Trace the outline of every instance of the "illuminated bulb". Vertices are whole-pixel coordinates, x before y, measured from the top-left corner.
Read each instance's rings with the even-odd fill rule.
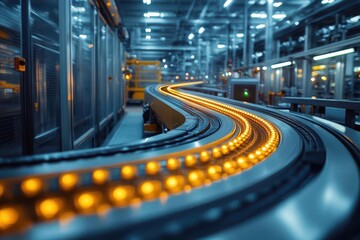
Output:
[[[92,177],[93,181],[97,184],[103,184],[108,180],[109,176],[109,172],[106,170],[102,169],[98,169],[93,172]]]
[[[202,185],[203,180],[204,176],[204,173],[200,170],[193,170],[195,171],[191,171],[188,175],[188,180],[190,184],[194,187]]]
[[[168,159],[167,163],[166,167],[167,165],[167,169],[171,171],[179,169],[180,165],[180,160],[175,158],[171,158],[169,159]]]
[[[212,156],[216,159],[221,158],[222,157],[222,153],[221,152],[218,148],[214,148],[212,151]]]
[[[126,199],[128,195],[128,193],[126,189],[126,188],[119,186],[121,187],[116,187],[112,192],[113,199],[117,201],[122,201]]]
[[[221,167],[217,165],[213,165],[213,166],[208,167],[207,171],[208,175],[211,180],[216,180],[220,178],[221,177],[221,173],[222,171]]]
[[[60,201],[57,199],[53,199],[49,198],[51,199],[46,199],[42,201],[38,204],[37,211],[38,209],[38,214],[44,218],[48,219],[52,218],[57,214],[59,213],[60,207]]]
[[[258,161],[258,160],[255,156],[254,154],[249,154],[248,156],[249,160],[252,164],[256,164]]]
[[[0,208],[0,229],[5,229],[16,223],[19,219],[19,215],[18,211],[14,208],[10,207]]]
[[[222,154],[225,155],[229,154],[229,149],[227,145],[222,145],[221,150]]]
[[[185,158],[185,165],[188,167],[194,167],[196,164],[196,160],[195,156],[191,155],[187,155]]]
[[[236,147],[234,143],[233,142],[229,142],[228,147],[230,150],[230,151],[234,151]]]
[[[121,170],[121,174],[122,178],[127,179],[125,180],[130,180],[136,177],[137,173],[137,168],[135,166],[127,165],[128,166],[124,166]]]
[[[21,185],[21,188],[24,194],[28,196],[32,196],[36,194],[40,191],[42,187],[42,183],[40,179],[36,178],[29,178],[31,179],[24,180]]]
[[[146,181],[142,183],[139,188],[139,192],[143,197],[148,198],[152,198],[157,196],[160,191],[161,186],[159,181]]]
[[[243,170],[245,170],[249,168],[250,166],[250,165],[247,160],[247,159],[243,157],[239,157],[238,159],[237,157],[237,163],[239,167]]]
[[[78,181],[78,176],[76,174],[72,173],[66,173],[68,174],[64,174],[60,177],[59,182],[60,185],[63,190],[70,190],[74,188],[77,185]]]
[[[114,202],[117,206],[118,205],[122,206],[125,205],[133,198],[135,191],[134,187],[129,185],[125,185],[127,186],[116,186],[110,189],[109,193],[109,197],[113,203]]]
[[[96,200],[94,194],[88,193],[83,193],[77,197],[77,205],[80,209],[85,210],[87,210],[91,208],[96,204]]]
[[[204,163],[208,162],[210,159],[210,157],[208,151],[202,151],[200,154],[200,161]]]
[[[233,165],[232,161],[225,161],[223,164],[223,169],[225,173],[230,174],[234,173],[235,172],[234,163]]]
[[[173,192],[177,192],[181,191],[184,184],[184,177],[180,175],[176,176],[169,176],[165,181],[165,186],[168,191]]]
[[[146,164],[146,166],[145,170],[147,174],[152,175],[158,174],[160,170],[160,164],[157,162],[151,161]]]

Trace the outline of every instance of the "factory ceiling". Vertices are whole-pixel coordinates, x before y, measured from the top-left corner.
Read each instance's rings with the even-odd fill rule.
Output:
[[[116,0],[122,19],[123,23],[127,29],[129,36],[127,49],[131,55],[141,59],[146,59],[159,60],[174,51],[196,51],[198,44],[204,43],[208,41],[215,42],[214,46],[220,46],[220,48],[230,42],[237,47],[241,46],[244,36],[245,24],[249,29],[248,34],[254,36],[264,31],[267,18],[267,0],[157,0]],[[284,21],[313,2],[315,0],[273,0],[272,9],[273,13],[272,17],[274,24],[281,21]],[[248,7],[247,20],[244,16],[246,7]],[[244,22],[248,20],[247,24]]]

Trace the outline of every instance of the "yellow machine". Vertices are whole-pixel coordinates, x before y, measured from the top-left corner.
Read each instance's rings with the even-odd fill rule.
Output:
[[[15,93],[19,93],[20,89],[20,85],[18,84],[14,84],[8,83],[5,81],[0,81],[0,89],[10,89]]]
[[[148,86],[152,84],[161,83],[161,63],[158,61],[143,61],[135,59],[127,59],[127,66],[133,71],[124,76],[126,80],[128,80],[128,101],[135,100],[140,101],[144,100],[144,89]]]

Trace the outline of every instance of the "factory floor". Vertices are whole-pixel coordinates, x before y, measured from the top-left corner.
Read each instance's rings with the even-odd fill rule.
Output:
[[[109,136],[104,143],[105,146],[120,145],[139,140],[143,138],[143,118],[142,116],[143,112],[143,108],[141,104],[140,106],[134,105],[136,106],[131,105],[126,107],[124,115],[118,124],[114,128]]]

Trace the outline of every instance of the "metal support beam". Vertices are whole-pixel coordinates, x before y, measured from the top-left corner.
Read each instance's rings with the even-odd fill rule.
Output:
[[[131,50],[151,51],[196,51],[197,49],[197,47],[187,46],[179,46],[165,45],[161,46],[161,45],[156,46],[153,45],[149,46],[133,46],[133,48]]]
[[[71,60],[71,42],[72,31],[70,22],[71,16],[70,5],[69,1],[59,1],[59,10],[60,15],[59,18],[60,40],[60,100],[61,136],[61,151],[71,150],[73,148],[72,125],[71,110],[72,112],[72,91]]]
[[[268,17],[266,21],[265,40],[265,62],[269,62],[267,61],[273,58],[273,22],[272,17]],[[267,94],[270,89],[271,77],[271,71],[270,66],[268,66],[268,70],[266,71],[264,89],[264,94]],[[273,14],[273,0],[267,0],[267,16],[272,16]]]

